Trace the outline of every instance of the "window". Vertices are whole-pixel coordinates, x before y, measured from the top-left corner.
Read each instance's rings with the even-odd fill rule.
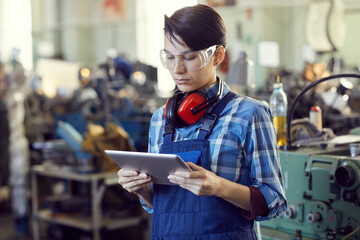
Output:
[[[158,68],[158,86],[159,94],[168,94],[175,86],[170,74],[161,64],[159,54],[160,49],[163,48],[164,40],[163,32],[164,22],[164,14],[169,16],[178,9],[183,7],[197,4],[197,0],[178,0],[174,1],[164,0],[137,0],[137,7],[136,5],[137,13],[136,19],[137,25],[137,34],[136,32],[138,59],[143,62]]]
[[[14,54],[19,53],[18,61],[21,62],[26,70],[30,70],[33,68],[32,45],[32,30],[31,7],[30,0],[0,0],[0,58],[1,62],[8,62]]]

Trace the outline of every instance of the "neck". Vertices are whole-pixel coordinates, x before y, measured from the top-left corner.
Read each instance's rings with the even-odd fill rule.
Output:
[[[205,91],[205,89],[214,84],[218,81],[218,79],[215,75],[213,80],[206,83],[205,85],[198,89],[198,90],[203,91]]]

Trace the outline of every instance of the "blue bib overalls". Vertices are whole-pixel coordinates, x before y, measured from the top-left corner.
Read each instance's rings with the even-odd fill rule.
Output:
[[[152,240],[210,240],[243,239],[256,239],[253,227],[253,221],[249,221],[244,218],[239,208],[223,199],[212,196],[197,196],[191,192],[180,187],[171,185],[154,185],[153,219],[152,236]],[[204,123],[200,130],[197,139],[173,142],[173,129],[168,123],[165,127],[164,142],[160,149],[160,153],[174,153],[180,155],[186,162],[190,161],[210,171],[209,158],[207,155],[209,144],[207,138],[217,117],[226,105],[236,94],[230,92],[223,98],[220,101],[212,111],[205,116]]]

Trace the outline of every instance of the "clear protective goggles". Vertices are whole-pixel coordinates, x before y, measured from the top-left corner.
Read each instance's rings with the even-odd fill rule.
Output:
[[[164,49],[160,50],[160,59],[164,67],[172,71],[177,67],[181,67],[187,71],[195,71],[200,69],[207,65],[209,61],[214,54],[217,48],[217,45],[215,45],[203,50],[197,51],[175,52],[169,52]]]

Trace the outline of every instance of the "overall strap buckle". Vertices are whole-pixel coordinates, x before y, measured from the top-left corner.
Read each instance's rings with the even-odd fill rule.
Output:
[[[201,127],[200,126],[200,130],[203,130],[209,132],[211,131],[217,119],[217,115],[212,113],[211,114],[207,114],[205,118]]]
[[[211,114],[207,114],[205,118],[201,127],[200,128],[199,133],[197,138],[200,139],[206,139],[207,135],[209,134],[213,127],[217,119],[217,115],[213,113],[209,113]]]
[[[168,134],[171,134],[171,136],[174,132],[174,127],[170,124],[166,123],[165,126],[165,130],[163,136],[163,137]]]
[[[165,131],[163,135],[164,139],[164,143],[171,143],[173,138],[174,128],[172,125],[166,122],[165,127]]]

